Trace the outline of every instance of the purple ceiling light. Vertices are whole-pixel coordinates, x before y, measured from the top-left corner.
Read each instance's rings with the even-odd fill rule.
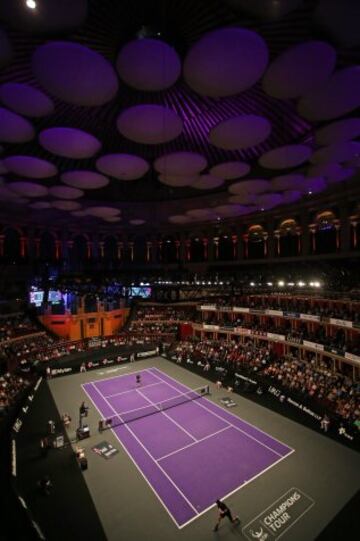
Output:
[[[3,160],[0,160],[0,174],[4,174],[8,172],[8,170],[5,165]]]
[[[0,141],[8,143],[23,143],[31,140],[36,135],[30,122],[17,114],[7,110],[7,109],[0,107]]]
[[[54,186],[49,188],[49,194],[60,199],[77,199],[83,196],[84,192],[83,191],[76,188],[65,186]]]
[[[142,158],[134,155],[126,154],[111,154],[100,157],[96,162],[97,169],[103,173],[123,181],[134,180],[143,177],[149,169],[149,164]]]
[[[102,105],[114,98],[118,89],[118,82],[115,71],[110,63],[98,53],[78,43],[66,42],[49,42],[37,48],[32,58],[32,66],[34,74],[44,88],[57,97],[70,104],[90,107]]]
[[[201,171],[207,166],[207,161],[205,157],[200,154],[193,152],[187,152],[176,152],[162,156],[154,161],[154,168],[159,172],[167,175],[182,176],[192,175]]]
[[[33,178],[46,178],[51,177],[57,174],[57,168],[51,163],[45,160],[29,156],[16,155],[18,156],[12,156],[4,159],[5,166],[7,167],[9,171],[18,175]]]
[[[330,184],[340,182],[348,179],[355,174],[355,169],[351,167],[343,167],[337,163],[328,163],[326,164],[316,165],[308,169],[308,175],[311,177],[324,177],[326,181]]]
[[[90,158],[96,154],[101,149],[101,143],[93,136],[79,129],[64,127],[54,127],[42,131],[39,136],[39,141],[41,146],[53,154],[69,158],[78,159]]]
[[[224,183],[224,180],[218,177],[213,176],[209,174],[203,174],[205,175],[200,175],[196,181],[191,184],[191,187],[194,188],[202,190],[214,189],[220,186]]]
[[[220,205],[213,208],[213,210],[216,214],[217,215],[221,217],[231,217],[243,215],[245,207],[237,204],[228,204],[226,205]]]
[[[121,79],[129,85],[139,90],[148,91],[158,91],[166,89],[173,85],[180,75],[181,69],[181,65],[180,60],[175,50],[166,43],[160,40],[146,38],[132,41],[126,44],[119,53],[116,63],[116,67]]]
[[[12,184],[6,185],[1,184],[0,187],[0,200],[3,201],[9,201],[17,199],[19,195],[20,194],[16,193],[10,189],[11,185]]]
[[[309,159],[312,152],[310,148],[304,145],[288,145],[276,148],[267,152],[260,157],[259,163],[262,167],[272,169],[284,169],[297,166],[303,163]]]
[[[231,161],[227,162],[221,163],[214,166],[210,169],[210,174],[226,180],[240,178],[246,175],[250,172],[250,165],[244,162],[236,161]]]
[[[130,224],[136,226],[143,225],[145,222],[145,220],[141,219],[133,219],[129,221]]]
[[[48,188],[42,185],[36,183],[30,182],[25,182],[21,181],[19,182],[14,182],[7,185],[11,190],[23,196],[30,197],[43,197],[48,195]]]
[[[247,180],[234,183],[229,188],[229,192],[232,194],[239,195],[256,194],[265,192],[270,190],[271,186],[269,182],[265,180],[261,179],[250,179],[252,180]]]
[[[103,220],[107,222],[112,223],[120,222],[123,219],[119,216],[105,216],[104,215]]]
[[[69,211],[73,211],[81,208],[81,206],[78,202],[67,200],[57,200],[52,202],[52,207],[53,207],[59,210]]]
[[[284,175],[273,178],[271,182],[271,186],[275,191],[280,190],[280,191],[285,190],[292,190],[298,186],[302,183],[304,179],[304,175],[300,174],[292,173],[293,174]]]
[[[5,105],[17,113],[31,117],[40,117],[48,115],[52,113],[54,109],[53,101],[41,91],[26,84],[18,83],[5,83],[0,86],[0,99]]]
[[[310,92],[300,99],[298,106],[298,110],[301,116],[312,121],[330,120],[344,115],[356,109],[360,106],[360,66],[351,66],[335,72],[328,81],[315,90]]]
[[[193,183],[199,178],[198,175],[192,175],[180,176],[165,174],[160,174],[158,178],[159,178],[159,181],[166,185],[174,187],[180,187],[189,186]]]
[[[109,179],[103,175],[92,171],[82,170],[75,170],[73,171],[67,171],[61,175],[61,181],[70,186],[81,189],[98,189],[107,186],[109,183]]]
[[[10,63],[12,58],[12,48],[9,40],[4,30],[0,28],[0,68],[4,67]]]
[[[283,191],[282,197],[283,195],[283,203],[285,204],[289,204],[298,201],[302,196],[301,192],[297,190],[289,190],[284,192]]]
[[[271,132],[271,124],[267,119],[261,116],[253,115],[241,115],[236,117],[225,120],[216,126],[210,131],[209,138],[210,142],[217,147],[228,150],[234,150],[252,147],[262,142],[267,139]]]
[[[255,194],[246,193],[242,193],[242,194],[231,196],[228,198],[228,202],[233,204],[237,204],[246,205],[251,204],[255,202]]]
[[[174,139],[180,135],[182,131],[183,125],[181,118],[172,110],[166,107],[159,105],[147,105],[139,105],[123,110],[117,118],[117,127],[120,133],[125,137],[138,143],[147,144],[156,144],[165,143]]]
[[[333,162],[333,163],[346,161],[360,155],[360,142],[348,141],[332,144],[328,147],[324,147],[314,152],[310,159],[311,163],[318,165],[319,164],[327,164]]]
[[[184,76],[188,85],[199,94],[214,97],[223,97],[237,94],[251,87],[258,81],[265,71],[268,61],[268,51],[267,46],[263,38],[253,31],[243,28],[233,27],[217,29],[204,35],[191,48],[184,61]]]
[[[176,224],[185,224],[190,222],[191,220],[192,219],[188,216],[182,215],[173,215],[168,218],[169,223],[170,222]]]
[[[186,211],[186,215],[190,217],[191,218],[207,220],[208,219],[215,219],[215,215],[213,209],[209,208],[196,208],[198,209],[193,209]]]
[[[334,122],[320,129],[315,132],[315,138],[316,142],[320,145],[328,145],[354,139],[360,136],[360,118],[348,118],[338,121]]]
[[[327,189],[327,184],[324,178],[320,177],[312,177],[310,178],[306,178],[301,185],[302,186],[298,186],[299,191],[300,191],[305,194],[314,194],[319,193]]]
[[[39,210],[43,210],[47,209],[52,208],[52,204],[46,201],[37,201],[35,202],[30,204],[29,207],[33,209]]]
[[[256,197],[256,203],[260,208],[264,208],[265,210],[270,209],[283,203],[283,198],[281,194],[279,193],[270,193],[266,194],[262,194]]]
[[[76,210],[69,213],[73,216],[79,217],[83,217],[88,216],[87,211],[85,210]]]
[[[333,47],[327,43],[319,41],[309,41],[304,43],[298,44],[279,55],[270,65],[263,79],[263,87],[266,93],[273,97],[282,99],[295,98],[299,97],[314,89],[326,81],[334,70],[336,62],[336,53]]]
[[[116,216],[120,214],[121,210],[113,207],[103,206],[95,206],[87,209],[87,214],[88,214],[92,216],[103,218],[103,217]]]

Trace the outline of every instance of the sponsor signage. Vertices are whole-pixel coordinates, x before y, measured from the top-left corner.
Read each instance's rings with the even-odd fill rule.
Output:
[[[64,368],[55,368],[51,369],[51,376],[57,376],[71,373],[72,371],[72,367],[68,367]]]
[[[282,317],[283,315],[283,311],[277,310],[268,309],[264,311],[266,315],[274,316],[278,316]]]
[[[235,377],[242,380],[243,381],[256,385],[259,383],[255,380],[248,377],[244,376],[241,374],[235,373]]]
[[[251,335],[251,329],[249,329],[241,327],[236,327],[234,330],[234,331],[236,334],[247,335]]]
[[[206,311],[215,311],[216,309],[216,305],[201,305],[200,308],[200,310],[204,311],[208,310]]]
[[[319,344],[312,342],[304,340],[303,339],[303,344],[306,348],[307,347],[320,351],[324,351],[324,346],[321,344]]]
[[[245,313],[249,313],[250,311],[250,309],[249,308],[241,307],[235,307],[237,306],[233,307],[233,312]]]
[[[304,320],[313,321],[320,321],[320,316],[315,315],[311,314],[305,314],[301,313],[300,315],[300,319]]]
[[[93,447],[92,448],[93,451],[100,456],[107,460],[119,453],[118,449],[114,448],[109,442],[103,441]]]
[[[338,319],[334,318],[330,318],[330,324],[339,326],[343,327],[352,328],[353,326],[353,325],[352,321]]]
[[[219,330],[219,326],[217,325],[215,325],[203,324],[203,328],[204,330],[215,331]]]
[[[266,311],[262,309],[263,310],[259,309],[250,309],[249,312],[250,314],[259,315],[265,315],[265,313]]]
[[[292,488],[269,506],[242,529],[243,533],[248,540],[255,541],[270,541],[278,539],[290,528],[306,513],[314,506],[315,501],[298,488]]]
[[[351,353],[346,352],[345,354],[345,358],[354,362],[360,365],[360,356],[355,355]]]
[[[284,317],[290,318],[295,319],[293,318],[299,319],[300,317],[300,313],[294,312],[284,311],[283,313]]]
[[[267,337],[271,339],[281,341],[285,341],[285,335],[282,335],[274,333],[267,333]]]
[[[156,355],[158,354],[158,350],[155,349],[155,350],[146,351],[142,352],[138,352],[136,356],[138,357],[136,358],[144,358]]]

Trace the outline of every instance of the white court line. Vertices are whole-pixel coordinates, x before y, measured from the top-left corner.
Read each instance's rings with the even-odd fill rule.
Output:
[[[286,444],[277,438],[269,434],[263,430],[252,424],[244,420],[233,413],[232,412],[223,410],[219,405],[214,403],[210,401],[204,397],[204,401],[205,400],[218,407],[222,411],[228,415],[229,415],[235,419],[239,420],[245,424],[253,428],[281,444],[292,451],[296,450],[292,448],[287,444]],[[169,375],[164,373],[155,366],[145,369],[154,375],[150,370],[155,370],[159,372],[167,377],[179,385],[179,384],[189,390],[188,387]],[[161,381],[168,382],[160,377]],[[178,390],[179,393],[183,392]]]
[[[282,457],[283,455],[279,453],[267,445],[256,438],[252,436],[240,428],[234,425],[232,425],[234,429],[235,429],[250,439],[254,440],[255,441],[259,444],[278,456]],[[193,402],[204,409],[209,412],[216,417],[217,417],[223,421],[227,421],[225,419],[216,413],[211,410],[203,404],[198,400],[194,400]],[[166,383],[168,383],[168,385],[179,393],[181,393],[181,391],[180,391],[174,387],[174,386],[167,382],[159,376],[155,375],[158,379]],[[272,437],[268,435],[268,437],[270,437],[271,438]]]
[[[173,419],[164,411],[163,411],[153,402],[148,398],[138,389],[137,390],[137,391],[142,397],[148,401],[150,405],[155,406],[158,410],[158,412],[162,414],[186,434],[196,443],[198,440],[192,435],[183,427]]]
[[[138,464],[135,461],[133,457],[114,430],[112,429],[114,435],[127,455],[149,487],[165,509],[179,530],[181,527],[177,521],[170,511],[167,506],[158,493],[148,480]],[[102,412],[99,409],[94,401],[85,389],[83,390],[97,410],[100,416],[102,416]]]
[[[208,402],[217,408],[223,413],[229,415],[238,421],[240,421],[246,425],[251,427],[260,432],[269,438],[279,443],[288,449],[292,452],[296,451],[286,443],[273,436],[262,430],[256,426],[249,423],[240,417],[229,411],[224,410],[217,404],[208,400],[204,395],[204,401]],[[146,368],[147,371],[154,370],[165,376],[186,389],[189,390],[189,387],[178,381],[167,374],[164,373],[155,366],[151,366],[150,368]],[[151,374],[170,386],[174,389],[177,387],[174,387],[168,382],[160,376],[155,376],[157,375],[152,372],[149,373]],[[209,411],[214,415],[219,416],[217,414],[210,410]],[[178,389],[177,390],[178,394],[179,393],[183,392]],[[219,417],[224,421],[227,420],[222,417]],[[208,409],[204,405],[205,409]],[[198,404],[199,406],[202,404]],[[289,455],[292,453],[288,453]]]
[[[296,451],[293,450],[288,454],[279,459],[257,474],[251,478],[247,480],[242,484],[225,495],[221,499],[223,500],[229,497],[259,477],[264,474],[278,464],[283,460],[287,458]],[[181,529],[188,525],[214,507],[217,504],[212,504],[197,515],[188,520],[187,522],[181,525],[180,529]]]
[[[111,398],[109,397],[117,396],[136,391],[136,390],[135,386],[133,389],[130,389],[125,391],[121,391],[121,392],[108,395],[106,395],[106,398]],[[143,386],[142,385],[142,389],[159,385],[161,384],[161,382],[158,382]],[[95,383],[97,383],[96,381]]]
[[[161,461],[162,460],[178,453],[195,445],[198,443],[202,442],[232,427],[232,425],[229,425],[215,432],[195,441],[196,442],[187,445],[181,448],[171,452],[157,459],[157,461]]]
[[[138,370],[129,372],[126,374],[122,374],[106,378],[102,378],[97,380],[93,380],[89,382],[85,382],[82,386],[85,385],[89,385],[94,384],[105,381],[119,379],[117,378],[122,378],[126,376],[130,376],[133,374],[139,373],[148,370],[148,368],[146,369]],[[129,368],[133,363],[130,364],[125,367]],[[119,369],[121,365],[120,364]],[[149,367],[152,368],[154,367]]]
[[[143,449],[153,462],[174,487],[186,502],[193,510],[198,515],[198,511],[181,490],[175,483],[162,467],[161,465],[157,463],[155,458],[151,454],[149,451],[128,425],[128,424],[124,423],[124,427],[131,433],[134,438]],[[116,411],[98,389],[93,384],[93,386],[98,393],[113,411],[115,415],[119,417],[121,421],[123,421],[120,415],[116,413]]]

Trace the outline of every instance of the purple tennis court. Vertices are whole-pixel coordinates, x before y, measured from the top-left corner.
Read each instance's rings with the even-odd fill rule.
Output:
[[[135,377],[138,372],[84,384],[83,388],[99,412],[101,419],[114,418],[112,431],[180,529],[213,506],[216,499],[228,496],[242,487],[291,454],[293,449],[210,401],[204,396],[181,403],[183,392],[191,396],[191,389],[157,369],[153,367],[141,371],[141,386],[136,385]],[[174,407],[158,411],[157,405],[165,402]],[[143,413],[147,416],[135,418]]]

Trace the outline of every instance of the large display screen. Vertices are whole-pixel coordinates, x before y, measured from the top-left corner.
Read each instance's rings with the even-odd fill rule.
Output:
[[[129,297],[136,297],[147,298],[151,297],[151,291],[152,291],[150,287],[130,287],[129,290]]]
[[[49,290],[48,298],[48,302],[51,304],[57,304],[61,302],[62,298],[62,294],[60,291],[56,290]]]
[[[44,298],[44,291],[42,290],[31,290],[30,293],[30,303],[36,305],[34,306],[39,307],[42,305]]]

